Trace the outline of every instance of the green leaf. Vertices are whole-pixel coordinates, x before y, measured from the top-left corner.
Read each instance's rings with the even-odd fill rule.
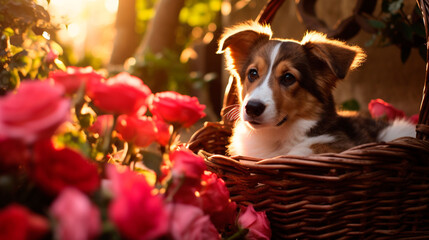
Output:
[[[94,122],[95,121],[94,116],[89,113],[85,113],[87,114],[83,114],[79,115],[79,119],[78,119],[80,124],[82,128],[87,128],[91,126]]]
[[[386,24],[382,21],[371,19],[369,19],[368,22],[371,26],[377,29],[382,29],[386,28]]]
[[[88,157],[90,156],[91,149],[86,140],[85,134],[83,132],[77,131],[70,131],[63,134],[59,135],[58,135],[55,142],[60,145],[68,147],[77,151]]]
[[[348,100],[342,103],[340,109],[341,107],[341,110],[358,111],[360,110],[360,106],[357,100],[355,99],[351,99],[349,100]]]
[[[143,157],[143,162],[146,167],[152,170],[156,173],[157,177],[161,175],[161,171],[162,157],[160,154],[147,151],[143,151],[142,153]]]

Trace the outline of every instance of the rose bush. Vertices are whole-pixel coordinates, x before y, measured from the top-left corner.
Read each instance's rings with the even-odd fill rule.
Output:
[[[68,68],[65,72],[58,71],[51,73],[49,79],[23,82],[15,93],[9,93],[0,99],[0,189],[4,198],[0,199],[0,206],[12,206],[0,210],[0,239],[40,239],[53,237],[59,239],[210,239],[228,238],[247,232],[242,228],[249,228],[248,240],[262,231],[257,220],[239,226],[237,218],[238,206],[231,199],[225,183],[213,173],[207,171],[203,158],[195,154],[178,142],[180,129],[187,128],[205,116],[203,107],[195,97],[184,96],[174,92],[166,92],[153,95],[150,90],[141,80],[126,73],[122,73],[106,80],[89,68]],[[22,204],[44,216],[34,214],[16,203]]]
[[[56,85],[60,85],[64,87],[66,94],[73,94],[79,90],[82,86],[87,84],[90,82],[100,82],[104,77],[94,71],[92,67],[81,68],[75,67],[67,67],[66,71],[58,70],[50,72],[48,76],[54,81]]]
[[[34,151],[34,157],[33,168],[29,168],[29,171],[35,182],[42,188],[48,192],[55,195],[58,194],[67,187],[74,187],[86,193],[90,193],[96,190],[99,186],[100,180],[96,166],[77,152],[68,148],[56,149],[51,141],[42,141],[35,144]]]
[[[396,108],[392,105],[388,103],[381,99],[372,99],[368,105],[368,109],[373,119],[381,119],[389,121],[393,121],[397,119],[406,119],[412,123],[417,125],[418,119],[418,114],[416,114],[407,119],[407,117],[403,111]]]
[[[152,100],[151,109],[152,113],[159,118],[171,124],[175,124],[180,125],[186,128],[190,127],[194,124],[200,119],[205,116],[204,110],[205,106],[198,103],[197,98],[183,95],[179,94],[175,92],[168,91],[155,94]]]
[[[100,214],[98,208],[93,204],[91,202],[87,196],[75,188],[65,188],[53,203],[50,209],[51,214],[57,220],[57,226],[55,234],[58,239],[66,240],[83,239],[92,239],[100,233],[101,223]]]
[[[151,94],[151,90],[139,79],[126,73],[122,73],[108,79],[106,82],[98,81],[92,81],[88,83],[87,92],[88,96],[92,99],[93,103],[101,110],[107,113],[118,114],[132,114],[146,107],[147,99]]]
[[[248,234],[246,235],[246,239],[260,239],[260,240],[264,239],[269,240],[271,237],[271,231],[269,226],[269,222],[265,212],[256,212],[251,204],[247,208],[243,208],[238,217],[238,224],[241,228],[245,228],[249,230]]]
[[[59,86],[54,86],[48,82],[34,81],[24,81],[15,93],[10,92],[4,97],[0,98],[0,137],[20,139],[27,143],[35,142],[37,139],[50,137],[60,125],[68,119],[70,108],[70,100],[63,97],[64,93],[64,89]]]
[[[15,204],[11,204],[5,208],[0,211],[0,239],[28,240],[40,239],[48,233],[49,227],[47,219],[39,215],[35,214],[31,212],[25,207]]]

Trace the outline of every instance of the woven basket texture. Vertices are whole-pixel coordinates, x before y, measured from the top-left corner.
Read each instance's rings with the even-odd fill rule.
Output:
[[[274,239],[429,239],[429,139],[428,98],[425,87],[420,114],[416,138],[402,138],[386,143],[372,143],[358,146],[338,154],[322,154],[303,157],[293,156],[280,156],[268,159],[261,159],[242,156],[227,156],[225,152],[231,132],[232,123],[225,120],[218,122],[208,122],[193,135],[187,147],[204,157],[209,170],[214,172],[224,179],[231,195],[231,199],[241,205],[253,204],[256,210],[265,210],[269,217]],[[259,22],[270,22],[282,1],[270,0],[258,18]],[[428,34],[428,24],[429,0],[419,0],[425,22],[426,32]],[[229,106],[234,100],[233,87],[230,83],[223,106]],[[428,73],[426,73],[425,85],[427,85]]]

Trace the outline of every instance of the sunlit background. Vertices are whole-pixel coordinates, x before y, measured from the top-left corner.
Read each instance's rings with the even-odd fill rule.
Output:
[[[89,52],[98,58],[103,60],[103,64],[106,64],[109,59],[111,53],[115,31],[114,26],[119,0],[51,0],[48,8],[52,18],[52,22],[58,25],[60,29],[57,33],[58,40],[62,45],[66,45],[72,48],[74,54],[77,59],[81,59],[85,54]]]

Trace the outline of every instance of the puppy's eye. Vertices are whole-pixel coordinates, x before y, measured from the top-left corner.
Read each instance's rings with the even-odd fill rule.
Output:
[[[282,75],[279,80],[282,85],[287,87],[291,85],[296,82],[296,79],[294,75],[290,73],[286,73]]]
[[[250,69],[248,73],[248,78],[249,82],[253,82],[260,77],[259,76],[259,75],[257,70],[255,69]]]

